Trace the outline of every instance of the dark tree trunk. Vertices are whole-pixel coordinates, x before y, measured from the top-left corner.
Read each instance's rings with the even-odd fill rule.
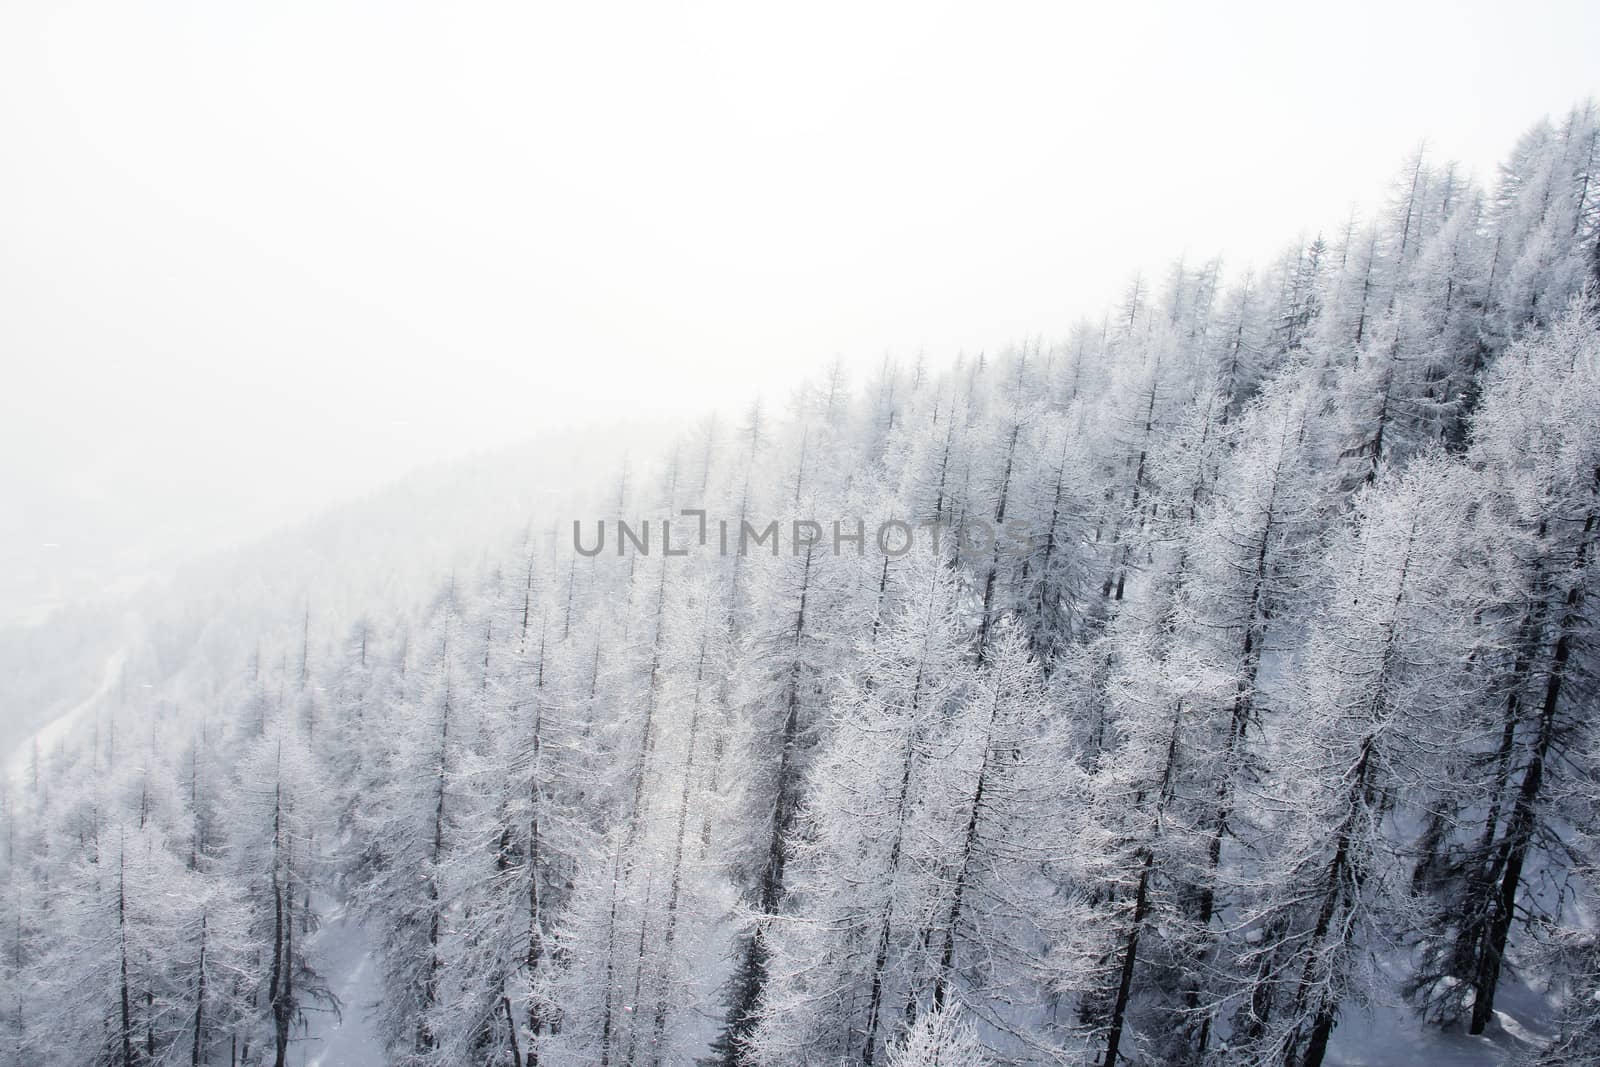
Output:
[[[1104,1067],[1115,1067],[1124,1028],[1126,1012],[1131,993],[1139,938],[1148,907],[1148,888],[1153,862],[1153,854],[1147,852],[1136,892],[1132,922],[1125,943],[1117,990],[1108,1034]]]
[[[1536,741],[1511,813],[1501,851],[1499,899],[1489,931],[1489,942],[1479,959],[1479,971],[1473,978],[1476,995],[1468,1033],[1482,1034],[1493,1014],[1493,1004],[1526,861],[1537,826],[1539,806],[1545,771],[1556,729],[1556,713],[1560,703],[1575,636],[1581,622],[1582,576],[1585,569],[1590,538],[1596,525],[1596,514],[1591,512],[1586,519],[1573,564],[1576,577],[1566,596],[1541,708]],[[1596,470],[1596,483],[1600,486],[1600,470]]]
[[[202,911],[201,931],[196,996],[196,1005],[194,1023],[194,1039],[191,1060],[191,1067],[198,1067],[202,1061],[205,1028],[204,1013],[206,991],[207,915]]]
[[[120,957],[120,1006],[122,1067],[134,1067],[135,1062],[132,1029],[127,941],[125,878],[125,858],[119,854],[118,916]]]

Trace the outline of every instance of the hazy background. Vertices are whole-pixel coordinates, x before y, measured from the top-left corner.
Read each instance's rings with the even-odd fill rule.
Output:
[[[1485,177],[1526,124],[1597,89],[1600,5],[1471,3],[1280,5],[1041,5],[473,4],[0,0],[0,621],[34,621],[53,605],[123,587],[181,558],[293,520],[422,465],[506,444],[563,424],[742,405],[758,390],[773,400],[836,354],[865,376],[886,354],[937,358],[1063,328],[1113,298],[1136,268],[1221,252],[1234,267],[1265,259],[1304,227],[1338,226],[1354,200],[1373,203],[1419,138]]]

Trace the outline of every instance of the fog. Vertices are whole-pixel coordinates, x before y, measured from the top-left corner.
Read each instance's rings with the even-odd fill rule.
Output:
[[[741,408],[758,393],[773,403],[836,355],[862,378],[885,357],[941,359],[1063,329],[1113,299],[1136,268],[1221,253],[1234,268],[1265,259],[1312,218],[1338,227],[1350,209],[1374,204],[1420,136],[1485,179],[1520,129],[1593,91],[1600,11],[1585,2],[1550,4],[1510,24],[1498,4],[1245,5],[1222,15],[1196,5],[1100,6],[811,5],[782,11],[743,4],[643,5],[202,4],[7,3],[0,14],[0,514],[0,592],[7,622],[130,583],[152,569],[286,524],[418,467],[597,421]]]

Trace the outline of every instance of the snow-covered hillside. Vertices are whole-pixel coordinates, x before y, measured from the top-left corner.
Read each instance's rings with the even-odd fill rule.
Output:
[[[79,703],[9,761],[0,874],[0,1064],[48,1065],[840,1064],[1534,1064],[1563,1067],[1600,1061],[1600,736],[1595,717],[1595,591],[1600,532],[1600,112],[1585,105],[1519,140],[1492,189],[1421,153],[1404,162],[1385,211],[1332,237],[1298,241],[1252,274],[1188,260],[1131,282],[1124,301],[1066,335],[938,366],[889,362],[864,382],[831,365],[789,403],[663,435],[545,440],[513,456],[440,470],[138,593],[136,619],[82,676]]]

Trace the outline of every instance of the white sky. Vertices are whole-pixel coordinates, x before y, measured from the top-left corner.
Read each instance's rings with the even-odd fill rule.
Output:
[[[521,438],[550,423],[742,404],[759,389],[774,399],[837,353],[866,375],[885,353],[939,357],[1064,328],[1114,297],[1134,269],[1222,252],[1234,267],[1264,259],[1303,228],[1334,227],[1354,201],[1380,196],[1403,156],[1422,138],[1486,176],[1523,127],[1600,89],[1600,4],[1563,3],[1194,4],[606,4],[0,0],[0,500],[0,572],[45,567],[39,544],[198,546],[284,520],[430,461]]]

